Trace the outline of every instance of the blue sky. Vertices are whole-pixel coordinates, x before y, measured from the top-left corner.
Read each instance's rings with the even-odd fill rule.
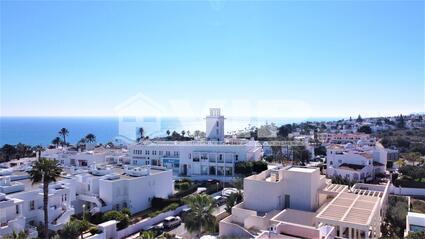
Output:
[[[416,112],[424,112],[424,1],[246,1],[149,1],[145,2],[89,1],[1,1],[1,102],[0,115],[49,116],[116,115],[116,106],[137,94],[142,94],[168,109],[174,107],[169,114],[198,115],[209,106],[221,106],[226,114],[238,116],[239,102],[246,106],[243,115],[261,111],[261,116],[322,117],[369,115],[387,115]],[[263,110],[268,101],[283,105],[276,114],[270,109]]]

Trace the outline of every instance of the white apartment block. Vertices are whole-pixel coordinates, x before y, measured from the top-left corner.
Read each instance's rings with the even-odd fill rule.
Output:
[[[234,176],[234,169],[235,163],[242,161],[252,161],[259,160],[262,155],[262,146],[259,142],[239,139],[224,139],[224,117],[220,113],[220,109],[210,109],[210,115],[206,117],[206,133],[207,141],[196,140],[192,141],[146,141],[128,146],[128,151],[131,165],[144,165],[163,166],[172,170],[174,175],[197,177],[205,177],[221,179]]]
[[[74,204],[77,213],[82,212],[82,206],[85,205],[86,209],[92,213],[109,211],[110,210],[119,210],[123,208],[128,208],[133,214],[148,209],[151,205],[151,201],[153,197],[167,198],[173,194],[174,185],[171,171],[161,167],[141,166],[133,166],[125,165],[124,167],[113,165],[103,166],[93,165],[89,171],[74,175],[72,179],[76,187],[77,199]]]
[[[114,149],[98,148],[91,150],[84,151],[82,152],[66,148],[58,147],[60,148],[48,149],[41,153],[41,157],[52,159],[59,161],[61,165],[65,167],[69,167],[74,166],[80,168],[88,167],[94,164],[116,163],[120,163],[122,164],[126,161],[128,161],[127,151],[123,149]]]
[[[380,225],[382,216],[385,211],[385,205],[388,193],[388,186],[363,184],[356,184],[350,189],[344,185],[333,184],[320,173],[318,168],[289,167],[267,170],[259,174],[244,178],[244,201],[232,208],[232,214],[219,223],[219,235],[240,238],[321,238],[326,239],[337,238],[380,238]]]
[[[121,165],[116,164],[93,164],[89,167],[84,166],[76,167],[64,167],[64,171],[55,183],[49,184],[49,230],[59,231],[70,219],[73,214],[83,212],[83,205],[90,213],[103,212],[125,208],[129,208],[132,213],[137,213],[150,207],[152,198],[157,197],[166,198],[173,194],[174,186],[172,176],[172,171],[161,167]],[[24,230],[28,233],[28,237],[33,238],[37,237],[37,232],[33,227],[44,222],[43,197],[42,183],[32,184],[25,166],[18,164],[13,167],[2,169],[2,175],[0,179],[0,237]]]
[[[7,225],[6,227],[2,226],[0,230],[0,237],[8,235],[14,231],[19,232],[22,228],[26,229],[31,238],[34,234],[34,226],[44,223],[43,198],[43,193],[42,184],[38,183],[34,184],[21,171],[16,175],[11,175],[0,177],[0,189],[3,200],[10,202],[3,204],[8,207],[3,211],[2,209],[0,214],[6,213],[0,216],[2,220],[2,225]],[[62,180],[49,185],[49,202],[48,206],[49,216],[49,229],[55,231],[59,231],[75,212],[71,205],[71,201],[75,200],[75,190],[72,184]],[[10,203],[14,201],[14,205]]]
[[[380,146],[373,146],[365,145],[361,146],[350,143],[345,144],[347,145],[334,144],[327,147],[327,168],[326,172],[328,177],[340,176],[353,181],[364,182],[373,180],[377,174],[385,174],[386,170],[388,151]]]
[[[259,160],[262,155],[262,147],[258,142],[252,141],[242,140],[237,143],[228,143],[208,141],[161,142],[146,142],[129,146],[130,165],[144,165],[163,166],[172,170],[174,175],[189,176],[193,177],[200,176],[206,176],[214,178],[233,177],[235,163],[243,161],[252,161]]]

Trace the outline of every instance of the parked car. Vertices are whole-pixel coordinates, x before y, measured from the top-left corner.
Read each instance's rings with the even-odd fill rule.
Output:
[[[165,229],[171,229],[177,227],[181,224],[181,220],[179,216],[173,217],[175,216],[170,216],[166,218],[165,217],[163,224]]]
[[[198,187],[196,192],[194,193],[199,194],[206,193],[207,189],[208,188],[202,187]]]
[[[239,191],[238,189],[234,188],[224,188],[222,191],[222,196],[224,197],[228,197],[232,194],[234,193],[238,193]]]
[[[222,196],[216,196],[212,198],[214,199],[214,200],[218,206],[219,206],[223,205],[226,201],[226,198]]]

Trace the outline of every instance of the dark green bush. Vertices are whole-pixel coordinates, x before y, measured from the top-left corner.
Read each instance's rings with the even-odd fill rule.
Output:
[[[119,211],[117,211],[113,210],[113,211],[106,212],[103,216],[103,221],[116,220],[120,222],[117,225],[118,231],[127,227],[130,221],[129,218],[129,216]]]

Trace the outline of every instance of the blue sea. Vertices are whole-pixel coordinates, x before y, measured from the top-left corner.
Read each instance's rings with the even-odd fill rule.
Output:
[[[58,131],[62,128],[66,128],[70,131],[66,141],[71,143],[75,143],[89,133],[95,134],[98,143],[106,143],[112,141],[119,135],[120,127],[120,122],[118,117],[0,117],[0,146],[4,144],[13,144],[22,143],[32,145],[47,145],[51,143],[52,139],[58,136]],[[298,123],[304,121],[324,121],[335,120],[338,118],[284,119],[257,119],[227,118],[225,125],[226,132],[242,129],[252,126],[257,126],[273,122],[279,125],[289,123]],[[203,118],[167,118],[161,120],[157,136],[165,136],[167,130],[181,132],[181,130],[189,130],[192,132],[196,130],[205,131],[205,124]]]

